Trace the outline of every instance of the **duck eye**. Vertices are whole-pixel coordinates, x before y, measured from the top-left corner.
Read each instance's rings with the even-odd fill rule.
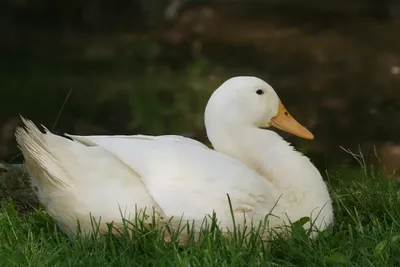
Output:
[[[260,95],[264,94],[264,91],[260,89],[259,89],[255,92],[259,95]]]

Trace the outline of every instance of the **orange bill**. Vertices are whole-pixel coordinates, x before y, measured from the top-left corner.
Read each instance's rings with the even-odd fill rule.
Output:
[[[293,118],[283,105],[284,104],[280,103],[279,106],[278,114],[274,117],[272,119],[270,123],[270,125],[300,137],[306,139],[314,139],[314,137],[312,133]]]

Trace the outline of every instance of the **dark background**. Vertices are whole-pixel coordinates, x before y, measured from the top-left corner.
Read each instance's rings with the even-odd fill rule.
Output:
[[[281,133],[301,151],[307,153],[320,169],[356,163],[339,146],[356,150],[360,147],[365,152],[374,154],[374,145],[382,161],[393,168],[399,165],[400,139],[400,1],[380,0],[326,1],[302,0],[152,0],[83,1],[17,0],[2,0],[0,7],[0,160],[9,161],[18,154],[13,135],[21,114],[59,133],[92,134],[180,134],[207,142],[203,124],[203,111],[209,95],[227,78],[237,75],[254,75],[264,79],[273,86],[292,115],[315,133],[316,139],[310,142]],[[20,156],[13,161],[22,161]]]

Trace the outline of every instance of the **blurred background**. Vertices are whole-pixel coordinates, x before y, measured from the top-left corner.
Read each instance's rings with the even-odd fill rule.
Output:
[[[44,125],[56,133],[93,134],[181,134],[207,143],[203,123],[203,113],[208,97],[227,78],[238,75],[254,75],[266,80],[273,86],[292,115],[316,135],[315,141],[307,141],[282,133],[281,134],[312,159],[321,170],[356,164],[339,146],[372,154],[376,153],[390,172],[400,166],[400,90],[400,0],[326,0],[322,1],[304,0],[90,0],[83,1],[73,0],[1,0],[0,8],[0,160],[21,162],[13,135],[16,126],[20,124],[18,113]]]

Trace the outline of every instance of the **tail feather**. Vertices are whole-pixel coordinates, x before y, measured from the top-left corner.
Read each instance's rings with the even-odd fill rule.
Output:
[[[97,219],[101,217],[102,229],[108,229],[106,223],[117,222],[121,221],[121,209],[125,218],[134,218],[137,211],[145,210],[150,211],[155,208],[157,214],[163,214],[162,210],[153,198],[137,173],[112,154],[98,146],[75,141],[53,134],[43,126],[44,133],[29,120],[22,118],[24,126],[18,128],[15,135],[19,147],[24,155],[26,167],[34,186],[37,185],[37,195],[49,214],[58,222],[62,230],[67,233],[76,233],[76,224],[78,219],[82,230],[89,233],[93,230],[90,215]]]
[[[48,142],[52,134],[48,129],[43,126],[45,133],[41,132],[32,121],[26,119],[21,116],[24,127],[18,127],[15,134],[18,145],[25,159],[27,169],[31,176],[37,179],[42,179],[46,178],[54,187],[71,187],[71,184],[64,181],[59,177],[69,177],[65,169],[60,165],[57,159],[51,151]],[[42,175],[44,171],[48,175]]]

